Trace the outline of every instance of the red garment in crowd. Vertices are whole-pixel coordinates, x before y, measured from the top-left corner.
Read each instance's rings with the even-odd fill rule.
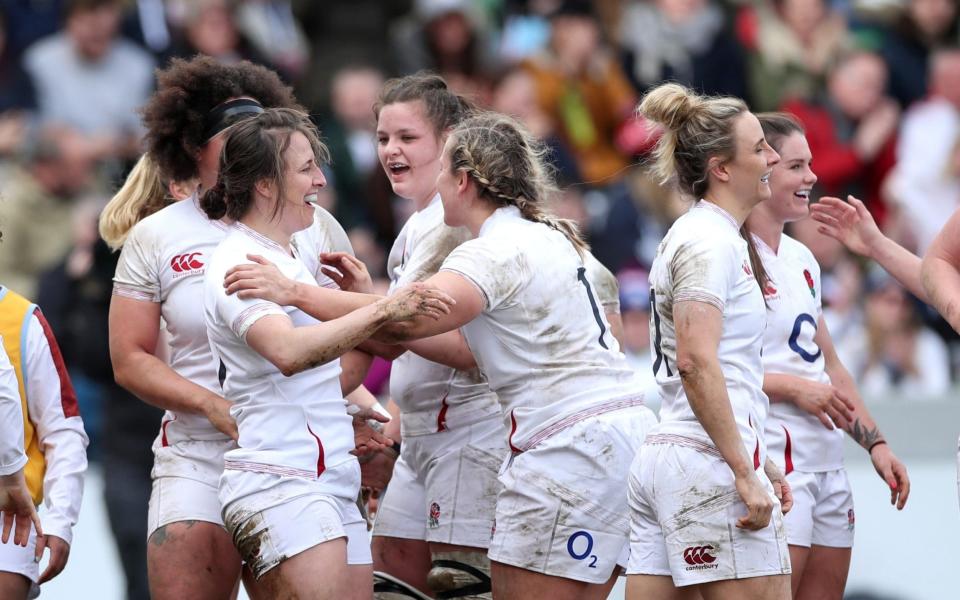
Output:
[[[864,162],[856,153],[851,142],[839,139],[833,114],[821,105],[800,100],[791,100],[784,103],[782,110],[797,116],[806,130],[806,135],[813,157],[813,169],[818,177],[818,187],[822,195],[836,196],[845,199],[847,194],[853,194],[864,201],[879,225],[884,226],[887,208],[881,197],[881,187],[884,180],[895,164],[896,134],[891,135],[875,158],[869,162]]]

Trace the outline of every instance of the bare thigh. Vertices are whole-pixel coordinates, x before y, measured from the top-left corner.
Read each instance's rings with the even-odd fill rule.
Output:
[[[838,600],[842,599],[847,579],[852,552],[852,548],[838,548],[813,545],[809,550],[809,554],[806,561],[806,566],[799,584],[799,589],[795,588],[794,598],[798,600]]]
[[[511,600],[519,598],[526,600],[602,600],[606,598],[616,581],[617,573],[612,574],[608,581],[602,584],[593,584],[566,578],[542,574],[491,560],[492,591],[494,600]]]
[[[26,600],[28,594],[31,586],[31,581],[26,577],[21,574],[3,571],[0,571],[0,598],[12,600]]]
[[[672,577],[656,575],[638,575],[627,576],[626,593],[625,600],[701,600],[702,596],[697,588],[689,586],[681,588],[675,587]]]
[[[797,598],[798,591],[805,572],[807,560],[810,551],[809,547],[793,545],[789,545],[789,550],[791,562],[791,583],[792,597]]]
[[[350,590],[352,583],[347,562],[346,538],[337,538],[314,546],[285,560],[262,576],[258,583],[266,597],[276,600],[340,600],[358,597],[352,595]]]
[[[147,561],[151,598],[155,600],[229,600],[234,598],[241,567],[241,559],[233,545],[231,537],[221,525],[201,521],[182,521],[159,527],[148,539]]]
[[[397,578],[427,594],[432,595],[427,583],[427,575],[432,566],[430,548],[426,541],[383,536],[373,536],[372,541],[373,570],[387,573]]]
[[[738,579],[724,580],[707,583],[696,586],[705,600],[790,600],[791,596],[790,581],[790,575],[773,575]]]

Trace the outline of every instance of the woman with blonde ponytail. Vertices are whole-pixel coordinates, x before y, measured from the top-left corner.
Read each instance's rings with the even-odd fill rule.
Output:
[[[99,232],[104,241],[115,251],[121,248],[131,228],[141,220],[168,205],[171,201],[154,161],[145,153],[139,159],[122,186],[104,208],[99,218]]]
[[[689,212],[677,219],[661,243],[650,273],[653,367],[662,400],[661,422],[647,438],[630,469],[631,549],[626,598],[685,598],[698,592],[706,599],[788,599],[790,595],[790,567],[782,516],[793,504],[789,488],[780,470],[767,458],[763,430],[770,403],[763,392],[762,340],[766,317],[764,299],[741,228],[754,206],[770,197],[769,177],[780,156],[767,144],[760,123],[740,99],[700,97],[678,84],[665,84],[651,91],[640,104],[639,113],[662,126],[664,133],[656,149],[654,170],[663,183],[675,183],[683,194],[697,200]]]

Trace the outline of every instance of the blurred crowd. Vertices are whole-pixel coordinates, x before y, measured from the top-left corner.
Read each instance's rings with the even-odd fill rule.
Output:
[[[814,196],[861,197],[888,236],[920,254],[960,202],[960,51],[956,0],[335,0],[0,0],[0,283],[40,303],[55,330],[78,385],[93,452],[118,477],[108,478],[107,500],[112,515],[142,511],[147,499],[127,482],[140,477],[149,493],[150,444],[160,419],[114,384],[108,353],[106,317],[116,259],[95,233],[98,213],[142,150],[139,108],[153,90],[155,69],[174,57],[203,53],[224,61],[250,60],[278,70],[315,118],[332,153],[324,202],[349,232],[355,251],[384,286],[386,253],[412,207],[394,196],[378,162],[372,105],[385,78],[426,69],[441,73],[455,89],[480,104],[515,116],[549,144],[562,191],[553,210],[580,223],[597,257],[619,276],[628,355],[641,373],[650,373],[647,270],[663,233],[689,202],[652,180],[643,165],[658,134],[633,114],[642,93],[664,80],[675,80],[706,93],[743,96],[755,111],[788,110],[805,124],[819,181]],[[789,231],[812,249],[823,267],[825,316],[843,361],[861,384],[865,397],[895,397],[907,402],[943,395],[960,371],[960,346],[948,326],[878,269],[817,232],[809,219]],[[118,541],[128,540],[128,579],[135,579],[143,524],[129,518],[112,521]],[[386,382],[382,364],[368,385]],[[132,580],[127,595],[141,596]]]

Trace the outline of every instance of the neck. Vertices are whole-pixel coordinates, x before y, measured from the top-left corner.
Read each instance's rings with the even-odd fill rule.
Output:
[[[470,231],[474,238],[479,237],[479,232],[485,222],[490,218],[497,208],[497,207],[488,202],[478,201],[468,214],[464,224]]]
[[[271,217],[269,213],[264,213],[259,206],[255,205],[238,221],[240,222],[275,242],[289,253],[290,251],[290,241],[292,237],[292,232],[285,231],[281,224],[281,220]]]
[[[421,211],[428,207],[437,193],[437,189],[434,187],[429,193],[429,194],[422,198],[414,200],[416,210]]]
[[[729,189],[725,187],[718,190],[709,190],[703,195],[703,200],[711,202],[729,213],[734,218],[739,228],[744,223],[755,205],[754,203],[746,203]]]
[[[761,205],[751,212],[747,221],[750,232],[758,237],[776,254],[778,251],[784,228],[784,223],[780,222],[768,215]]]

